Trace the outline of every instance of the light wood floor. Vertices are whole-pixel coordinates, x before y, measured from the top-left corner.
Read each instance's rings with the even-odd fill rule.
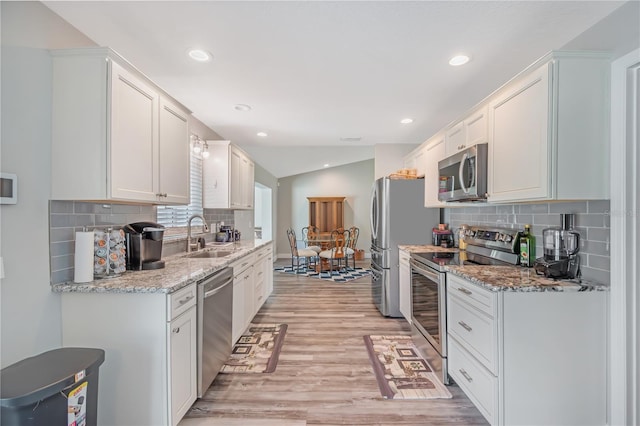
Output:
[[[361,336],[369,334],[411,335],[407,321],[382,317],[371,301],[369,277],[341,284],[310,278],[274,273],[274,291],[254,319],[253,323],[287,323],[288,328],[276,372],[268,374],[219,374],[205,395],[195,403],[179,426],[212,425],[407,425],[487,425],[485,419],[456,385],[449,386],[453,399],[400,401],[386,400],[381,397]],[[288,264],[286,260],[279,260],[276,264]],[[370,266],[365,262],[361,266]]]

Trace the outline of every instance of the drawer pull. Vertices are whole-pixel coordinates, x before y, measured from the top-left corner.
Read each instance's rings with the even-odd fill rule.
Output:
[[[180,331],[180,327],[177,327],[173,329],[172,332],[176,334],[178,334]]]
[[[469,376],[467,372],[463,369],[459,369],[459,371],[468,382],[472,382],[473,380],[471,376]]]
[[[471,295],[472,293],[472,292],[464,288],[460,287],[458,287],[457,290],[467,295]]]
[[[470,332],[472,331],[472,327],[468,326],[465,322],[461,321],[460,321],[457,323],[467,331]]]
[[[193,299],[195,297],[194,295],[190,295],[179,301],[178,302],[179,305],[181,306]]]

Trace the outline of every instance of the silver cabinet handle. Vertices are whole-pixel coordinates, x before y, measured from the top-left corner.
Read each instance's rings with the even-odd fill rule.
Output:
[[[471,376],[469,376],[467,372],[463,369],[459,369],[459,371],[468,382],[472,382],[473,380]]]
[[[177,327],[173,329],[172,332],[176,334],[178,334],[180,331],[180,327]]]
[[[472,331],[472,327],[468,326],[465,322],[461,321],[460,321],[457,323],[467,331],[470,332]]]
[[[190,295],[179,301],[178,302],[178,303],[180,306],[183,305],[191,300],[195,297],[194,295]]]
[[[464,288],[460,287],[458,287],[457,290],[467,295],[471,295],[472,293],[472,292]]]

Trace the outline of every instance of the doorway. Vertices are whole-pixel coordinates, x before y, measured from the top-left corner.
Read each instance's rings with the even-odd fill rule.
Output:
[[[272,240],[272,190],[273,189],[257,182],[255,184],[254,220],[254,229],[255,239]]]

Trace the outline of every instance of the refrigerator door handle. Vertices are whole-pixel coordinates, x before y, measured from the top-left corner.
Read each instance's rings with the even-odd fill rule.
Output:
[[[378,217],[377,205],[378,201],[377,194],[377,186],[375,182],[372,187],[371,194],[371,211],[370,218],[371,234],[373,241],[377,241],[377,221]]]

